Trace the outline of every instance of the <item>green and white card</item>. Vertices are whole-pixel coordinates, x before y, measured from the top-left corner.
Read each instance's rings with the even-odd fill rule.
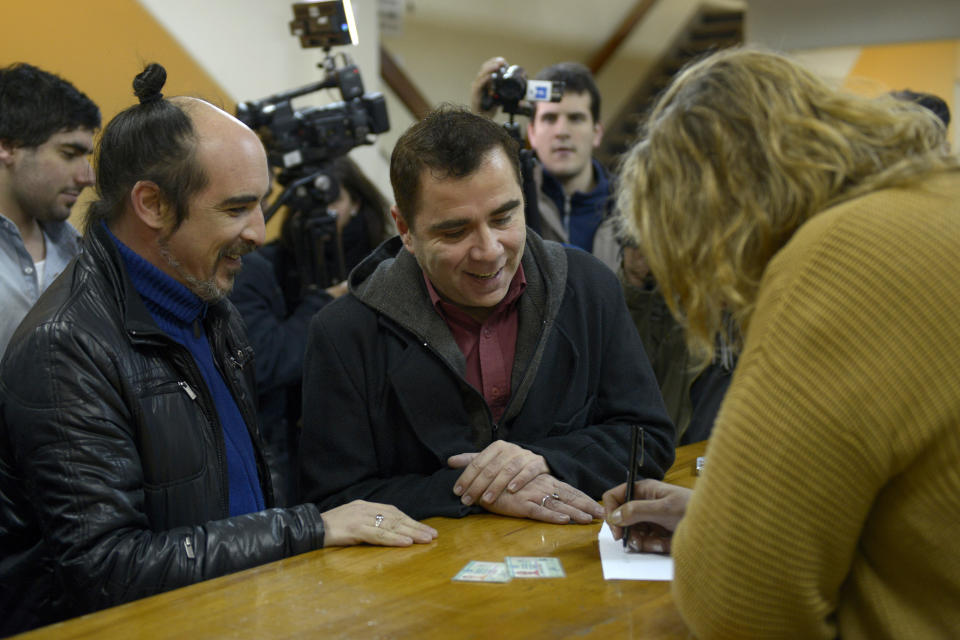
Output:
[[[510,576],[516,578],[552,578],[565,577],[565,573],[559,559],[550,557],[505,557],[506,563]]]
[[[508,582],[512,579],[505,563],[476,561],[469,561],[451,580],[459,581],[501,583]]]

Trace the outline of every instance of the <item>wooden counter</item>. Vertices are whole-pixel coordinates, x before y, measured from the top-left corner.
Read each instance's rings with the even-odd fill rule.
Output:
[[[458,519],[434,518],[426,521],[440,532],[436,542],[401,549],[365,546],[321,550],[215,579],[46,627],[21,636],[25,638],[148,640],[158,638],[355,638],[365,640],[381,638],[551,638],[574,637],[633,638],[686,638],[688,634],[670,598],[670,582],[604,581],[597,544],[599,525],[555,525],[485,514]],[[505,584],[452,583],[451,579],[469,560],[500,561],[506,556],[550,556],[559,558],[568,577],[553,579],[517,579]],[[706,442],[680,448],[666,480],[684,486],[693,487],[695,458],[703,452]]]

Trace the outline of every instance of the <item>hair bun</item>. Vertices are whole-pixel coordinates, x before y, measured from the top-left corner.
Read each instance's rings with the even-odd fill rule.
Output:
[[[139,100],[140,104],[148,104],[159,101],[163,99],[163,95],[160,91],[164,86],[166,79],[166,72],[163,66],[157,63],[151,63],[139,74],[135,78],[133,82],[134,93]]]

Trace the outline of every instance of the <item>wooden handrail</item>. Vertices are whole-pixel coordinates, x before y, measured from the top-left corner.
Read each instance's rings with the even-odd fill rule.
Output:
[[[657,0],[639,0],[628,15],[624,19],[616,30],[589,58],[586,65],[594,75],[598,74],[615,52],[636,26],[645,16]]]
[[[380,45],[380,63],[381,77],[387,85],[397,96],[417,120],[422,119],[433,107],[385,47]]]

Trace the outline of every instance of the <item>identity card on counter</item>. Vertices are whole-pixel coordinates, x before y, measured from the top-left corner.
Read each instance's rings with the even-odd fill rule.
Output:
[[[511,576],[505,563],[495,562],[470,561],[453,578],[454,581],[482,582],[493,583],[504,583],[511,581]]]
[[[559,559],[550,557],[506,557],[506,564],[511,576],[515,578],[550,578],[565,577],[565,573]]]

